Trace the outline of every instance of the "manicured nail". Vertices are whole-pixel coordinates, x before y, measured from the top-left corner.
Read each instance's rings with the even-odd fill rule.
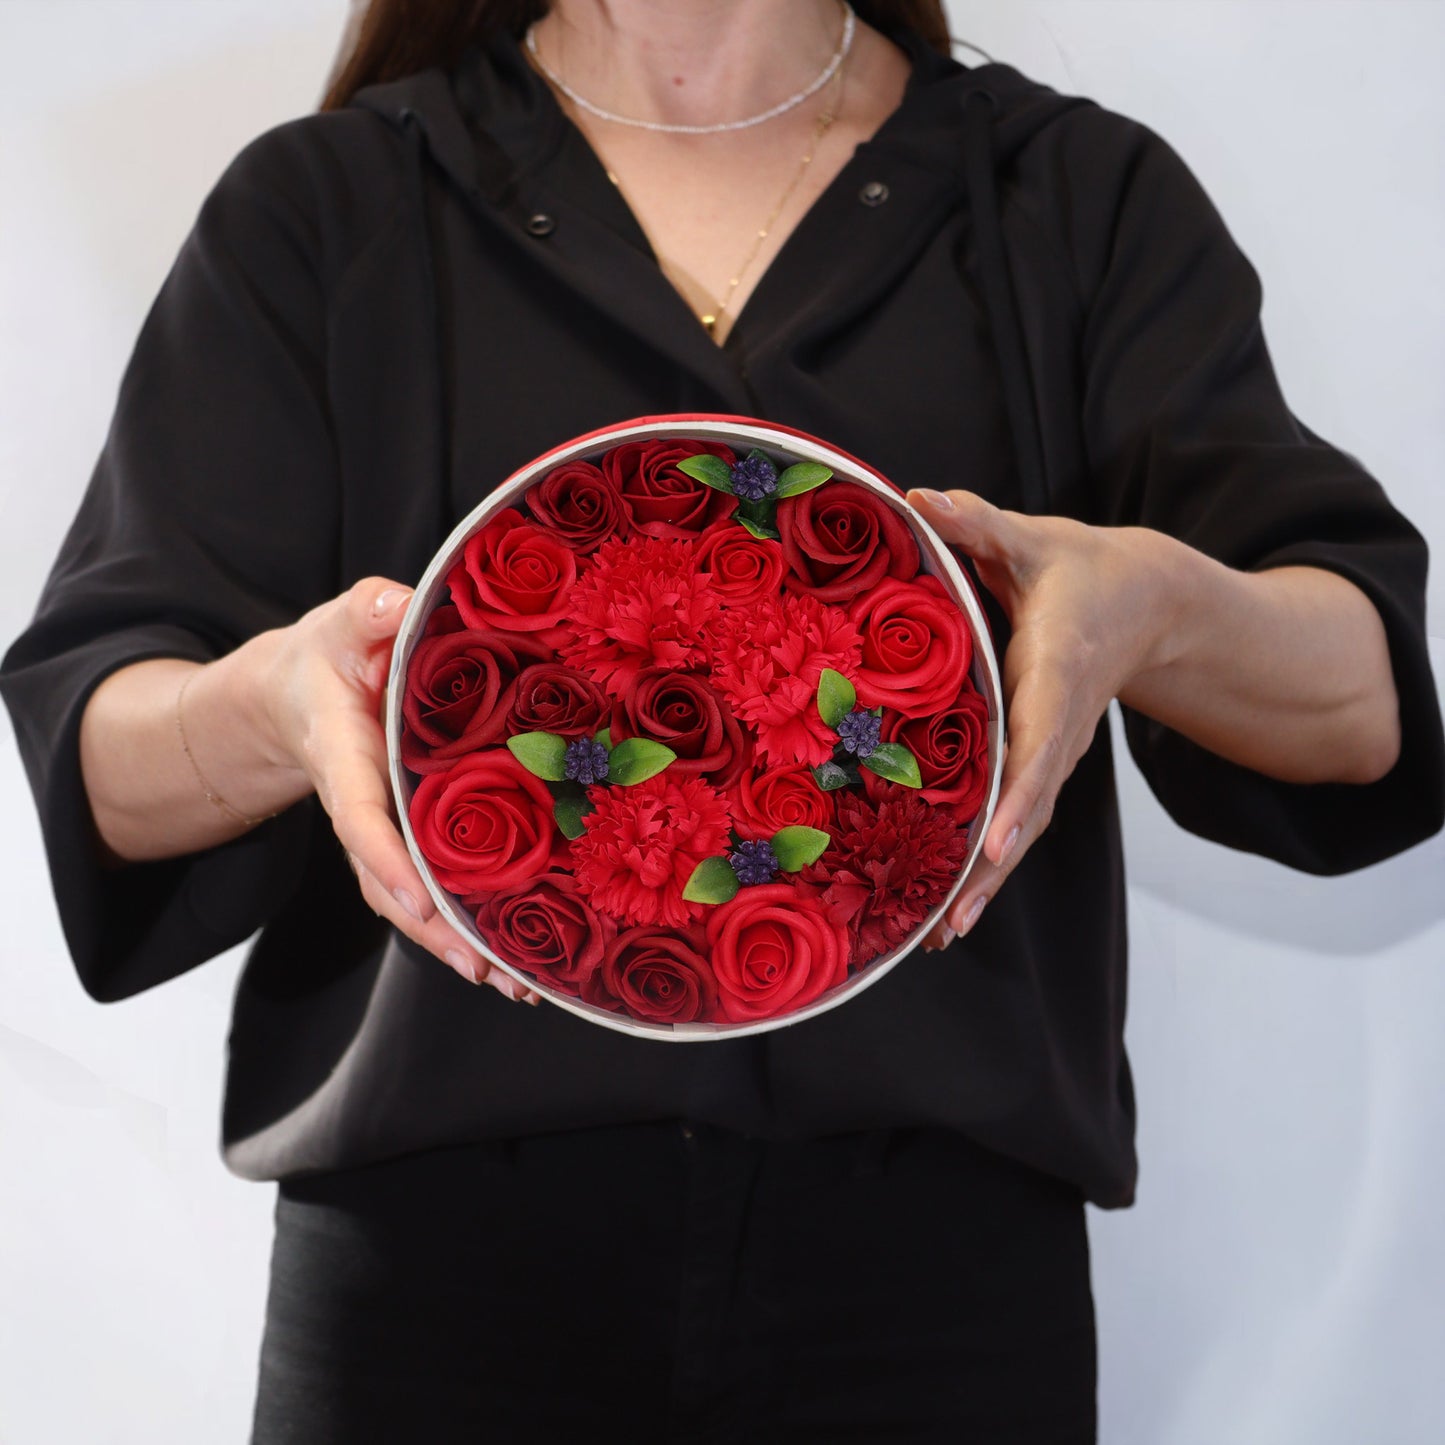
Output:
[[[943,927],[940,947],[946,948],[953,942],[957,935],[951,926],[945,923]]]
[[[1020,824],[1015,824],[1011,829],[1005,839],[999,858],[999,867],[1005,863],[1016,843],[1022,830]]]
[[[939,510],[950,511],[954,509],[954,504],[948,495],[930,489],[919,489],[918,494],[929,506]]]
[[[417,921],[422,921],[422,916],[419,908],[414,898],[406,889],[399,887],[393,890],[394,896],[404,909]]]
[[[469,959],[460,950],[448,949],[444,955],[447,962],[463,976],[475,984],[481,981],[476,970]]]
[[[540,995],[533,991],[529,991],[524,996],[526,1002],[532,1005],[540,1005]]]
[[[409,594],[405,590],[392,588],[388,588],[378,595],[373,601],[373,614],[378,617],[382,616],[398,604],[401,599]]]
[[[960,920],[956,913],[952,924],[958,936],[964,935],[973,927],[988,900],[987,895],[980,895],[973,902],[964,916]]]

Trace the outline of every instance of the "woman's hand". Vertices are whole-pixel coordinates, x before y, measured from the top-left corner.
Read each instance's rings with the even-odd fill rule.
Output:
[[[271,651],[265,704],[278,757],[309,777],[356,874],[367,905],[471,982],[487,982],[507,997],[537,1003],[540,997],[491,965],[456,933],[432,902],[398,829],[389,788],[385,736],[379,713],[394,641],[412,594],[409,587],[381,577],[365,577],[336,598],[311,610],[290,626],[265,635]]]
[[[1141,528],[1096,528],[1066,518],[1033,516],[1004,511],[969,492],[912,491],[907,496],[942,537],[972,557],[980,578],[1008,615],[1013,631],[1003,659],[1002,687],[1008,726],[1008,742],[998,806],[966,888],[924,946],[941,947],[967,931],[1051,819],[1058,792],[1090,744],[1108,704],[1134,675],[1152,665],[1163,619],[1159,612],[1163,536]]]
[[[1007,512],[966,491],[908,493],[939,534],[973,558],[981,580],[1009,616],[1012,633],[1003,661],[1002,687],[1009,735],[998,806],[966,889],[925,943],[939,948],[968,930],[1050,820],[1059,790],[1091,743],[1110,700],[1114,697],[1230,761],[1286,782],[1370,784],[1386,775],[1398,759],[1401,744],[1398,701],[1383,621],[1367,595],[1347,578],[1321,567],[1294,564],[1255,571],[1235,570],[1164,534],[1140,527],[1095,527],[1065,518]]]

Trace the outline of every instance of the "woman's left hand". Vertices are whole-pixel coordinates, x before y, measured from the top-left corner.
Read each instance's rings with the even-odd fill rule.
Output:
[[[940,535],[972,558],[982,581],[1009,617],[1012,633],[1001,664],[1008,737],[999,801],[980,855],[959,898],[923,946],[939,948],[968,930],[1050,821],[1059,790],[1092,742],[1107,705],[1137,673],[1152,666],[1168,620],[1163,608],[1168,549],[1180,545],[1161,534],[1138,527],[1102,528],[1055,516],[1033,516],[999,509],[971,492],[913,490],[907,496]]]

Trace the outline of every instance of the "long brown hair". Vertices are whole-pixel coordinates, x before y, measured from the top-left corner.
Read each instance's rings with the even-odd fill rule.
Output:
[[[469,43],[482,42],[504,28],[520,39],[527,26],[547,13],[549,0],[453,0],[450,4],[427,0],[368,0],[350,23],[319,109],[326,112],[344,107],[356,91],[369,84],[388,81],[436,66],[451,69]],[[883,32],[908,27],[946,56],[952,52],[942,0],[850,0],[860,19]]]

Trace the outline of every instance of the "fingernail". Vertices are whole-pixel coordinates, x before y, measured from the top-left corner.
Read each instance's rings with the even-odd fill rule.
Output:
[[[960,920],[955,913],[955,918],[951,925],[960,937],[968,932],[974,925],[988,900],[987,895],[979,895],[969,907],[967,912]]]
[[[476,970],[469,959],[460,950],[450,949],[445,952],[445,959],[456,970],[475,984],[481,981]]]
[[[954,503],[946,494],[930,489],[919,489],[918,494],[929,506],[939,510],[949,511],[954,509]]]
[[[378,595],[373,601],[373,614],[378,617],[382,616],[398,603],[401,599],[409,594],[403,589],[388,588]]]
[[[940,947],[946,948],[957,936],[953,928],[945,923],[942,933],[942,938]]]
[[[1000,853],[999,862],[1000,867],[1007,859],[1019,837],[1021,829],[1020,824],[1015,824],[1007,835]]]
[[[533,991],[529,991],[524,997],[526,1002],[532,1005],[536,1005],[540,1004],[540,995]]]
[[[399,887],[393,890],[393,895],[405,910],[417,921],[422,921],[422,916],[419,908],[413,896],[403,888]]]

